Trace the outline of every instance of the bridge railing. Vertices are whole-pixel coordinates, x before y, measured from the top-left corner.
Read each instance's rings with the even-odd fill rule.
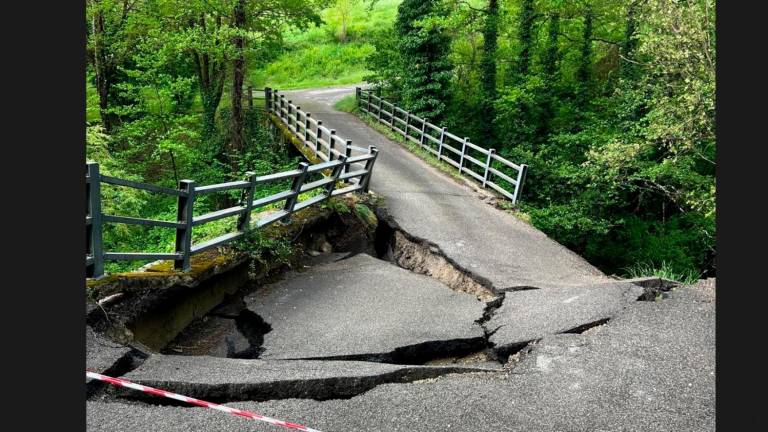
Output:
[[[494,148],[487,149],[471,142],[469,137],[460,137],[447,131],[447,129],[431,123],[426,119],[415,115],[377,96],[370,91],[356,87],[356,98],[359,109],[373,117],[378,121],[435,156],[440,160],[457,168],[460,175],[467,175],[478,181],[485,188],[490,187],[516,203],[520,197],[528,168],[526,164],[516,164],[498,155]]]
[[[330,129],[323,125],[323,121],[312,116],[311,112],[307,112],[287,98],[277,90],[265,87],[266,111],[276,115],[304,144],[308,148],[320,159],[324,161],[331,161],[345,155],[348,159],[356,155],[370,154],[370,148],[359,147],[352,144],[352,141],[337,134],[336,129]]]
[[[292,213],[321,202],[331,197],[358,191],[366,191],[378,152],[374,146],[366,154],[349,157],[342,155],[330,161],[312,165],[302,162],[293,170],[262,176],[249,172],[244,180],[202,186],[198,186],[193,180],[181,180],[175,189],[102,175],[97,163],[86,163],[86,277],[97,278],[104,274],[104,262],[122,260],[174,260],[174,268],[184,271],[190,270],[190,257],[195,254],[228,243],[241,237],[250,231],[287,218]],[[102,213],[101,184],[109,184],[177,197],[177,217],[175,221],[166,221]],[[115,223],[175,229],[175,249],[172,253],[103,251],[103,223]],[[199,215],[193,213],[196,196],[239,189],[241,196],[237,205]],[[236,230],[193,245],[192,232],[194,228],[216,220],[237,215]],[[290,188],[259,199],[253,198],[259,185],[290,179],[292,183]],[[251,217],[252,212],[282,201],[282,209],[264,214],[252,224]],[[309,181],[313,175],[323,177],[319,180]],[[301,193],[311,196],[299,201]],[[352,168],[361,164],[363,168]]]

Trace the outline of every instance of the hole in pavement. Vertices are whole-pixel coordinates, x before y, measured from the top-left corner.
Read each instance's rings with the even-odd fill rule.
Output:
[[[669,292],[680,284],[673,281],[657,278],[650,278],[650,279],[634,282],[634,284],[642,287],[644,291],[636,300],[639,301],[658,301],[669,297],[668,291]]]
[[[401,229],[391,216],[382,208],[376,208],[376,214],[379,221],[374,242],[376,254],[379,258],[393,263],[404,269],[436,279],[455,291],[467,293],[473,295],[481,301],[490,301],[497,298],[497,294],[489,281],[462,268],[450,259],[435,245],[425,240],[413,236]]]
[[[528,290],[536,290],[540,289],[539,287],[531,286],[512,286],[514,287],[503,288],[498,291],[505,292],[523,291]]]
[[[472,355],[487,349],[487,338],[483,337],[476,338],[430,341],[408,346],[397,348],[391,352],[366,354],[358,354],[338,356],[298,358],[293,360],[351,361],[362,361],[403,365],[423,365],[432,362],[455,358],[465,358],[465,363],[469,363],[472,358],[476,358],[480,361],[486,361]]]
[[[581,334],[593,328],[607,324],[610,320],[610,318],[604,318],[599,320],[598,320],[584,324],[562,332],[560,333],[567,334]]]
[[[243,401],[257,402],[286,399],[310,399],[321,401],[336,399],[349,399],[362,394],[382,384],[407,383],[435,378],[450,374],[477,373],[477,372],[490,373],[497,372],[491,370],[461,366],[449,366],[427,367],[418,366],[401,368],[390,372],[361,376],[293,380],[289,378],[265,383],[235,383],[213,384],[190,383],[173,381],[169,382],[141,381],[137,383],[154,387],[219,404]],[[111,387],[110,395],[115,398],[162,406],[194,407],[182,402],[121,388]]]
[[[436,246],[407,234],[381,209],[376,208],[378,222],[373,230],[372,224],[367,225],[352,212],[347,214],[336,213],[325,222],[302,234],[302,241],[305,251],[316,251],[301,262],[304,266],[321,265],[362,253],[373,255],[413,272],[429,276],[445,284],[448,288],[475,296],[478,300],[486,302],[484,314],[475,322],[484,329],[484,336],[470,339],[432,341],[396,349],[391,352],[355,355],[331,358],[322,357],[322,360],[354,360],[409,365],[417,365],[435,362],[446,364],[502,360],[489,342],[489,336],[494,333],[483,327],[503,301],[504,293],[495,294],[490,283],[456,266]],[[204,355],[233,358],[256,359],[262,354],[264,337],[272,327],[255,313],[245,308],[243,298],[256,290],[269,288],[263,280],[240,289],[200,318],[196,318],[159,351],[171,355]]]
[[[130,348],[132,349],[120,358],[110,367],[102,372],[105,375],[113,377],[119,377],[139,367],[147,359],[149,355],[142,351],[136,348]],[[111,385],[102,381],[92,380],[86,383],[86,399],[92,399],[104,395],[107,390]]]
[[[493,350],[499,362],[505,365],[506,369],[510,369],[513,365],[520,361],[522,357],[530,351],[538,340],[528,340],[530,341],[525,341],[494,348]]]

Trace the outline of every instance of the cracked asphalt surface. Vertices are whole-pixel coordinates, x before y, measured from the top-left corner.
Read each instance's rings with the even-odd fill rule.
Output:
[[[244,297],[246,307],[270,324],[259,360],[151,354],[147,360],[125,375],[127,379],[328,431],[478,431],[706,431],[715,429],[715,292],[714,279],[674,289],[658,301],[636,301],[644,289],[629,282],[610,279],[576,255],[518,219],[477,199],[483,192],[449,178],[349,114],[333,111],[332,104],[345,95],[354,93],[354,87],[289,92],[293,100],[357,146],[376,145],[380,151],[370,189],[383,196],[389,213],[408,234],[435,243],[446,257],[477,278],[489,282],[505,296],[498,308],[489,310],[471,295],[456,292],[439,282],[363,254],[333,262],[321,259],[306,271],[289,275]],[[142,398],[128,390],[111,388],[87,400],[87,428],[96,431],[274,431],[282,429],[203,408],[168,406],[156,399]],[[412,347],[443,349],[450,340],[480,340],[489,351],[534,340],[505,366],[483,360],[426,367]],[[130,351],[87,329],[87,367],[106,371]],[[594,322],[606,322],[580,334],[561,333]],[[541,288],[517,291],[515,287]]]
[[[258,290],[245,298],[247,307],[270,323],[273,329],[264,338],[262,359],[288,359],[336,357],[389,353],[399,348],[434,342],[453,340],[483,339],[483,329],[474,322],[482,316],[484,304],[468,294],[452,291],[436,280],[409,271],[365,254],[359,254],[351,258],[313,268],[305,272],[295,273],[264,290]]]
[[[715,299],[713,286],[686,286],[673,291],[668,299],[655,302],[636,302],[607,324],[587,333],[545,336],[510,372],[492,372],[451,375],[404,384],[384,384],[351,399],[326,400],[294,399],[231,403],[227,405],[305,424],[326,431],[386,430],[391,431],[497,430],[510,431],[702,431],[715,430]],[[197,430],[216,431],[248,430],[273,431],[278,429],[208,410],[196,408],[165,407],[133,402],[111,402],[89,401],[87,408],[88,430],[129,431],[134,430],[179,431]]]
[[[388,211],[404,230],[415,236],[437,244],[441,250],[461,267],[488,280],[498,289],[522,286],[549,287],[599,282],[606,279],[602,273],[577,255],[526,223],[503,211],[494,208],[478,199],[481,193],[466,185],[458,183],[436,169],[431,167],[397,143],[391,141],[352,115],[335,110],[332,105],[344,96],[355,93],[354,86],[337,88],[280,92],[314,117],[322,120],[325,127],[336,129],[337,134],[361,147],[376,146],[380,151],[370,186],[371,190],[383,196]]]

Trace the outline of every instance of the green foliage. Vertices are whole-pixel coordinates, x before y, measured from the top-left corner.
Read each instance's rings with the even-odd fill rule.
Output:
[[[357,109],[357,102],[355,94],[346,96],[335,103],[334,106],[335,109],[344,112],[352,112]]]
[[[498,34],[494,42],[493,2],[488,0],[458,1],[442,1],[451,11],[450,16],[417,19],[420,30],[447,28],[453,73],[449,84],[443,87],[451,96],[446,100],[444,125],[484,146],[494,146],[501,156],[530,165],[521,204],[534,225],[609,273],[625,273],[635,262],[681,274],[712,275],[715,271],[715,61],[714,0],[679,2],[671,0],[599,0],[588,2],[564,2],[557,0],[514,0],[499,4]],[[407,81],[405,72],[414,62],[396,61],[399,38],[413,29],[401,24],[396,34],[381,33],[383,39],[376,42],[377,52],[369,58],[372,80],[388,97],[402,97],[419,89],[420,83]],[[412,15],[428,9],[430,2],[414,5],[405,1],[402,7],[413,6]]]
[[[449,83],[452,76],[452,65],[448,58],[450,50],[450,41],[440,21],[429,18],[438,18],[445,15],[445,11],[436,0],[404,0],[399,7],[395,27],[398,37],[398,46],[404,67],[401,71],[403,82],[401,90],[402,106],[420,117],[428,118],[435,122],[440,122],[444,116],[446,103],[449,99]]]
[[[680,282],[684,284],[689,285],[696,283],[699,277],[696,273],[689,271],[685,271],[681,273],[669,266],[665,261],[660,266],[656,266],[646,263],[639,263],[626,268],[625,271],[627,277],[632,278],[653,277],[657,277],[669,280]]]
[[[287,27],[283,35],[284,43],[271,53],[265,53],[261,62],[254,62],[249,74],[250,81],[257,89],[266,86],[281,89],[290,89],[352,84],[364,81],[369,72],[364,59],[375,52],[375,43],[382,31],[390,27],[394,19],[399,0],[361,0],[345,3],[340,9],[340,2],[336,2],[320,13],[324,24],[302,31]],[[349,11],[346,40],[341,41],[342,8]]]
[[[364,223],[369,226],[374,227],[378,226],[378,220],[374,212],[368,207],[365,204],[359,203],[355,205],[355,213],[358,218]]]
[[[343,201],[338,198],[333,197],[324,201],[321,205],[323,208],[332,210],[334,212],[340,214],[347,214],[351,213],[350,207]]]
[[[266,66],[251,73],[250,79],[258,89],[267,86],[280,89],[302,88],[350,84],[361,82],[366,72],[361,66],[368,55],[373,52],[374,47],[368,43],[350,42],[345,44],[327,43],[309,46],[296,51],[292,51],[280,57]]]
[[[261,230],[255,230],[235,241],[232,245],[233,249],[246,254],[250,257],[249,272],[252,277],[257,275],[260,265],[275,264],[279,264],[290,265],[290,259],[295,251],[295,247],[289,237],[270,235]]]

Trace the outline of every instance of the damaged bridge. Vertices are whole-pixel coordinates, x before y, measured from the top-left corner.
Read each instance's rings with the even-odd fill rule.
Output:
[[[712,279],[688,287],[660,279],[619,280],[607,276],[536,229],[495,205],[497,197],[473,182],[454,179],[431,166],[354,115],[335,111],[332,104],[355,91],[355,87],[280,92],[305,114],[301,126],[277,112],[272,120],[312,155],[318,156],[317,122],[345,139],[339,146],[327,145],[319,163],[343,157],[350,141],[362,151],[377,150],[375,175],[364,177],[371,194],[344,196],[348,209],[314,217],[294,215],[290,236],[305,245],[305,252],[288,271],[265,273],[249,281],[231,275],[249,266],[243,261],[216,265],[184,277],[171,272],[161,288],[148,275],[103,280],[104,295],[87,309],[87,369],[189,396],[304,424],[323,431],[584,431],[607,430],[692,431],[715,430],[715,287]],[[87,405],[88,431],[204,431],[278,430],[272,426],[90,381]],[[185,298],[184,303],[170,306],[172,297]]]

